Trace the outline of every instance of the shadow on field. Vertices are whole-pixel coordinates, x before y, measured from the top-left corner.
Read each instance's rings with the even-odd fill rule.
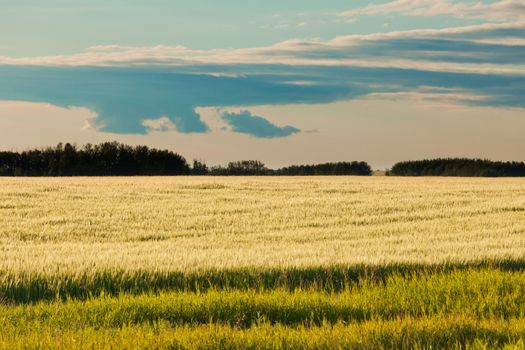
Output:
[[[167,291],[202,292],[210,290],[261,290],[282,289],[292,291],[297,289],[336,292],[354,288],[365,282],[383,284],[392,276],[411,277],[423,275],[444,274],[456,271],[471,270],[495,270],[512,272],[525,271],[525,259],[502,259],[467,262],[447,262],[439,264],[396,263],[382,265],[356,265],[344,266],[275,268],[271,269],[257,268],[247,268],[197,271],[191,272],[170,271],[166,272],[138,271],[101,271],[46,274],[13,274],[6,271],[0,272],[0,304],[19,304],[46,301],[74,299],[87,299],[104,295],[111,296],[123,293],[136,294]]]

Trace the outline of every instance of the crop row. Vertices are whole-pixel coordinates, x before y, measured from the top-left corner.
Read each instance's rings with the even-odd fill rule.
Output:
[[[245,329],[215,323],[199,326],[172,326],[166,323],[127,325],[120,328],[94,328],[68,329],[59,331],[46,325],[30,324],[25,327],[3,328],[0,334],[0,349],[40,349],[44,348],[61,349],[144,349],[148,348],[169,349],[510,349],[516,350],[525,349],[525,322],[521,320],[477,320],[473,318],[452,318],[408,318],[389,321],[375,320],[359,323],[324,325],[318,327],[273,325],[263,322],[253,327]]]
[[[320,266],[314,267],[273,269],[251,268],[204,270],[191,272],[169,271],[145,271],[97,270],[81,273],[60,272],[52,273],[14,273],[7,271],[0,271],[0,301],[4,303],[29,303],[47,300],[86,299],[104,294],[108,295],[154,293],[165,291],[194,292],[204,292],[208,290],[265,290],[280,289],[291,291],[298,289],[328,292],[338,292],[348,290],[365,284],[384,283],[394,275],[401,279],[407,277],[441,275],[445,282],[452,272],[478,273],[489,277],[512,272],[519,272],[525,270],[525,259],[502,259],[500,260],[483,260],[476,262],[454,262],[432,265],[403,263],[379,265]]]
[[[243,328],[250,327],[262,321],[290,325],[320,325],[324,323],[355,322],[378,319],[389,320],[410,317],[458,316],[463,317],[510,319],[517,319],[525,317],[525,275],[518,272],[503,272],[495,270],[469,270],[407,277],[396,275],[389,277],[382,283],[364,281],[358,286],[344,290],[338,293],[298,289],[292,292],[280,289],[268,290],[212,290],[205,292],[171,292],[136,295],[124,294],[117,297],[102,295],[84,301],[75,300],[16,305],[5,305],[0,307],[0,322],[6,327],[37,322],[52,326],[57,329],[76,327],[119,327],[132,324],[167,322],[173,325],[196,325],[217,322]]]

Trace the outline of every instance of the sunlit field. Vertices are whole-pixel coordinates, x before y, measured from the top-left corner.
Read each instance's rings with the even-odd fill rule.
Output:
[[[105,348],[335,348],[525,348],[525,179],[419,178],[374,177],[234,177],[222,178],[204,177],[124,178],[0,178],[0,347]]]

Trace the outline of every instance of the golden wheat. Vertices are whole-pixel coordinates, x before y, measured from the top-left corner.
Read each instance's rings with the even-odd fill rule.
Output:
[[[339,264],[380,264],[396,262],[437,263],[448,261],[470,261],[482,259],[521,258],[525,257],[525,179],[511,179],[355,177],[261,178],[166,177],[158,178],[0,178],[0,271],[12,273],[57,272],[77,273],[96,270],[115,270],[186,271],[212,268],[316,266]]]

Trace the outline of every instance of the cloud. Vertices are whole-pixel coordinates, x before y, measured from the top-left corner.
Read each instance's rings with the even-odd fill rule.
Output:
[[[223,70],[215,71],[205,71],[200,66],[227,65],[261,65],[342,66],[411,68],[416,66],[420,69],[437,71],[474,72],[492,72],[524,74],[523,69],[507,66],[522,59],[525,46],[525,22],[494,23],[464,27],[429,30],[424,29],[362,35],[341,36],[328,41],[314,40],[289,40],[270,46],[257,48],[218,50],[194,50],[181,46],[129,47],[116,45],[94,46],[84,52],[67,56],[24,57],[18,58],[0,56],[0,65],[79,66],[98,66],[149,67],[153,66],[193,68],[201,74],[226,74]],[[464,59],[465,55],[470,55],[470,59]],[[234,74],[246,74],[241,71]]]
[[[362,100],[369,100],[378,101],[378,100],[411,102],[412,104],[423,105],[433,108],[446,108],[461,107],[467,105],[481,105],[487,98],[487,96],[478,95],[474,95],[459,89],[448,88],[442,89],[431,87],[422,87],[416,90],[408,92],[398,92],[372,93],[364,97]]]
[[[248,111],[242,111],[238,113],[223,113],[222,118],[232,127],[232,131],[239,133],[242,133],[254,136],[260,138],[277,138],[286,137],[296,133],[300,132],[300,129],[290,126],[278,127],[262,117],[253,115]]]
[[[317,104],[360,98],[372,94],[416,94],[424,85],[440,90],[439,100],[447,100],[446,94],[463,104],[525,108],[525,23],[493,23],[464,27],[433,30],[417,30],[337,37],[331,40],[290,40],[267,47],[225,50],[193,50],[180,46],[161,46],[136,48],[114,45],[93,47],[81,54],[66,56],[16,58],[0,57],[0,100],[44,102],[63,107],[76,106],[89,108],[97,114],[96,120],[91,120],[90,125],[97,130],[123,134],[145,134],[149,132],[175,129],[182,133],[205,133],[211,130],[196,111],[196,107],[215,107],[302,104]],[[237,120],[264,125],[256,117]]]
[[[97,114],[96,124],[101,131],[125,134],[145,134],[153,129],[166,128],[169,120],[180,133],[199,133],[208,132],[209,128],[201,119],[195,107],[249,106],[265,104],[324,103],[340,99],[347,99],[367,92],[360,87],[316,83],[312,85],[292,85],[281,82],[293,80],[301,74],[287,71],[278,67],[266,67],[274,71],[273,74],[258,73],[247,76],[240,76],[197,74],[171,68],[76,67],[46,67],[0,66],[0,100],[47,102],[60,107],[80,106],[88,108]],[[213,68],[203,66],[198,69],[208,70]],[[223,67],[226,73],[232,67]],[[217,70],[221,67],[212,67]]]
[[[246,74],[242,76],[211,76],[177,68],[61,67],[34,67],[0,66],[0,100],[46,102],[61,107],[75,106],[88,108],[97,114],[96,122],[91,122],[101,131],[125,134],[145,134],[153,129],[160,130],[174,126],[180,133],[198,133],[209,132],[209,127],[202,121],[196,107],[215,107],[302,104],[319,104],[359,98],[376,93],[408,93],[429,86],[445,94],[484,96],[483,99],[462,98],[463,104],[525,108],[525,75],[436,72],[413,69],[329,66],[245,65],[235,66],[207,66],[191,67],[191,71],[224,70],[226,74],[232,70],[241,70]],[[289,84],[298,81],[307,81],[308,84]]]
[[[450,16],[458,18],[467,18],[484,19],[494,21],[504,21],[525,19],[525,3],[521,0],[503,0],[489,3],[483,2],[464,2],[445,0],[396,0],[380,4],[371,4],[365,7],[358,8],[343,12],[338,15],[343,17],[356,18],[365,15],[371,16],[399,14],[410,16]]]
[[[157,119],[145,119],[142,123],[142,125],[150,132],[154,132],[154,131],[158,132],[171,131],[177,130],[175,125],[169,118],[165,116]]]

